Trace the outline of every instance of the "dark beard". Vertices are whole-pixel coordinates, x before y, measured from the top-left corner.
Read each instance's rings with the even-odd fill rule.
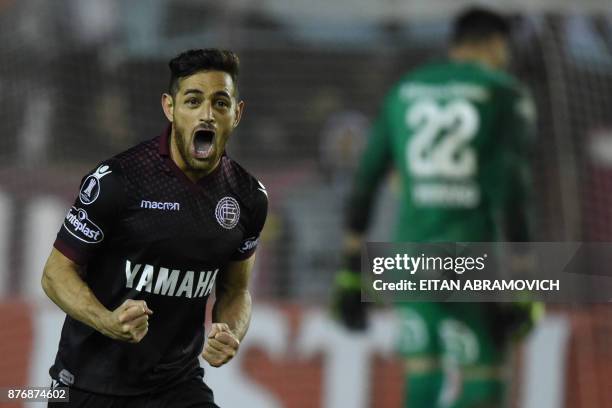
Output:
[[[179,131],[177,126],[174,127],[174,133],[176,140],[176,144],[180,155],[184,163],[186,163],[188,167],[191,171],[198,172],[208,172],[211,163],[203,162],[199,161],[191,156],[190,151],[190,146],[186,144],[186,140],[184,139],[183,134]]]
[[[189,150],[185,143],[183,136],[180,132],[176,126],[175,126],[173,130],[178,151],[184,163],[188,164],[189,167],[193,167],[193,164],[189,155]]]

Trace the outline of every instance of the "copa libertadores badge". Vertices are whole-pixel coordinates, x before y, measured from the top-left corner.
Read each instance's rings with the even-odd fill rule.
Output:
[[[218,222],[223,228],[230,229],[234,228],[238,223],[240,215],[240,208],[238,202],[234,198],[230,197],[223,197],[217,204],[215,210],[215,215]]]
[[[83,184],[79,193],[79,199],[83,204],[88,205],[94,202],[98,197],[100,193],[100,179],[108,174],[112,173],[108,165],[101,165],[95,172],[86,178]]]

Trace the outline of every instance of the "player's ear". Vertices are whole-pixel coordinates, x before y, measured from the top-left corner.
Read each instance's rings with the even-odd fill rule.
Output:
[[[169,94],[166,93],[162,94],[161,102],[164,113],[169,122],[173,122],[173,118],[174,104],[173,97]]]
[[[235,109],[235,117],[233,125],[233,128],[236,128],[241,120],[245,105],[244,101],[240,101],[236,104]]]

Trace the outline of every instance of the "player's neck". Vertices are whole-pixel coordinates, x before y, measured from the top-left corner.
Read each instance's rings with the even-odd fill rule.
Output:
[[[467,63],[474,63],[486,67],[490,69],[497,69],[490,54],[487,50],[479,47],[463,46],[458,46],[451,49],[449,53],[449,56],[452,61]]]
[[[189,179],[193,182],[196,182],[203,177],[213,172],[219,165],[220,159],[209,169],[205,170],[193,170],[185,161],[180,153],[175,137],[174,130],[172,130],[170,136],[170,140],[169,145],[170,149],[170,158],[175,164],[185,175]]]

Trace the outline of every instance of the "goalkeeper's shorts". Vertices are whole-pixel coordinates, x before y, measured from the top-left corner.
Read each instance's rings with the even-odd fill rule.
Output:
[[[442,359],[453,362],[460,366],[497,366],[503,364],[506,354],[506,345],[498,343],[492,332],[490,315],[487,310],[487,305],[482,303],[455,303],[412,302],[399,304],[397,310],[401,326],[399,340],[397,346],[399,353],[406,358],[427,358]]]

